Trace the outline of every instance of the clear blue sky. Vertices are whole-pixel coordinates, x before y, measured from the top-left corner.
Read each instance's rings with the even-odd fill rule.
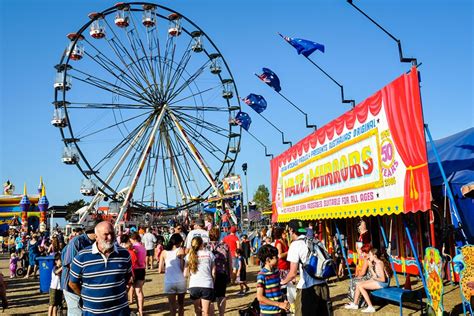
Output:
[[[349,107],[340,102],[339,89],[281,39],[276,33],[309,39],[326,45],[325,54],[315,53],[312,58],[345,87],[346,96],[359,102],[409,69],[409,65],[399,63],[396,44],[343,0],[292,0],[240,1],[166,0],[159,4],[172,8],[190,18],[212,38],[230,65],[241,97],[251,92],[264,95],[269,105],[265,115],[285,132],[287,138],[295,142],[308,134],[303,118],[268,87],[259,81],[253,74],[268,66],[279,75],[284,94],[307,112],[311,122],[321,126],[345,112]],[[76,168],[61,163],[62,144],[58,131],[50,125],[52,113],[54,65],[58,63],[61,55],[68,42],[66,34],[75,31],[88,21],[87,13],[101,11],[113,5],[117,1],[22,0],[1,0],[0,8],[0,181],[11,179],[20,193],[24,181],[31,192],[36,190],[41,175],[44,179],[50,204],[60,204],[83,197],[78,193],[82,176]],[[366,12],[402,41],[404,52],[407,57],[416,57],[421,62],[422,94],[425,118],[435,139],[443,137],[474,126],[473,97],[473,5],[471,0],[405,0],[391,1],[367,0],[355,2]],[[248,162],[249,191],[251,195],[259,184],[270,185],[269,161],[264,155],[263,148],[244,132],[241,151],[236,164],[238,173],[243,162]],[[288,148],[281,144],[279,134],[247,108],[253,119],[251,130],[276,155]]]

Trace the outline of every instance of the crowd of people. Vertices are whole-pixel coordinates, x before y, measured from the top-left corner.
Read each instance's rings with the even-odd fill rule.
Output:
[[[175,222],[168,226],[131,227],[117,233],[110,222],[94,222],[66,237],[59,229],[50,236],[36,232],[26,233],[11,232],[5,247],[10,254],[10,278],[22,277],[27,278],[36,277],[38,268],[38,257],[45,255],[54,256],[54,266],[51,277],[49,315],[57,315],[58,309],[66,303],[68,315],[131,315],[130,306],[136,303],[135,315],[144,315],[146,301],[143,289],[146,275],[151,269],[164,274],[163,292],[167,297],[170,315],[184,315],[185,298],[188,294],[193,303],[195,315],[226,315],[226,289],[231,283],[240,286],[239,296],[247,296],[250,290],[246,271],[250,260],[261,268],[257,275],[256,304],[261,315],[283,315],[290,311],[298,315],[313,315],[316,309],[319,315],[332,315],[332,305],[327,280],[314,278],[303,266],[310,252],[306,242],[308,238],[317,238],[312,225],[306,226],[302,221],[292,220],[284,226],[265,227],[250,237],[233,226],[223,228],[212,224],[212,220],[199,218],[188,223]],[[360,237],[356,245],[360,259],[356,268],[355,278],[351,280],[348,292],[349,303],[343,307],[349,309],[358,309],[364,306],[363,312],[375,312],[367,291],[387,287],[393,273],[382,251],[372,248],[369,232],[364,221],[359,224]],[[338,276],[344,275],[344,238],[341,242],[334,242]],[[249,296],[249,302],[255,298]]]

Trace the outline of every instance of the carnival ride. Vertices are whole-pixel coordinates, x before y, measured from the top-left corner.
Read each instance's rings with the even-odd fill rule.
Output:
[[[69,43],[55,68],[53,126],[59,129],[64,145],[62,160],[65,164],[75,165],[85,177],[79,191],[84,195],[93,197],[86,211],[81,214],[81,221],[101,201],[120,202],[116,223],[119,223],[130,210],[143,214],[161,209],[160,202],[172,207],[165,208],[176,212],[187,209],[206,199],[211,194],[220,196],[221,180],[231,173],[240,148],[241,128],[234,118],[240,107],[237,89],[227,62],[209,36],[191,20],[176,11],[154,3],[132,2],[117,4],[101,12],[89,13],[89,20],[77,32],[68,34]]]
[[[0,195],[0,234],[5,232],[10,228],[19,229],[26,231],[31,227],[36,230],[39,227],[42,232],[46,229],[46,213],[49,203],[46,197],[45,187],[41,178],[38,190],[38,194],[27,194],[26,185],[25,183],[23,194],[14,194],[15,187],[9,180],[3,184],[3,195]]]

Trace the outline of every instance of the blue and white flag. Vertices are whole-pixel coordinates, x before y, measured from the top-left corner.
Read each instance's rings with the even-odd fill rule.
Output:
[[[281,90],[280,81],[278,77],[274,72],[267,68],[262,68],[263,73],[260,75],[258,75],[259,78],[268,85],[273,88],[276,92],[280,92]]]
[[[251,93],[246,97],[242,99],[242,100],[254,110],[258,113],[262,113],[267,107],[267,103],[263,96]]]
[[[325,51],[325,46],[321,44],[311,41],[303,39],[297,38],[293,38],[286,36],[281,35],[283,34],[278,33],[281,37],[296,49],[298,54],[301,54],[305,56],[305,57],[309,57],[314,51],[318,50],[322,52],[323,54]]]
[[[252,122],[250,117],[247,113],[240,111],[235,115],[234,121],[244,129],[247,131],[249,130],[251,123]]]

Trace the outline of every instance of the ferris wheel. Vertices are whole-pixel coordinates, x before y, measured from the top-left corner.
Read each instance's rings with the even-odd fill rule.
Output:
[[[62,161],[67,164],[76,165],[84,177],[80,190],[82,194],[94,197],[90,205],[104,199],[116,203],[120,209],[119,219],[130,208],[141,210],[163,208],[181,210],[192,206],[213,194],[218,194],[221,180],[231,173],[240,148],[241,128],[234,119],[240,108],[240,102],[232,74],[223,56],[207,34],[189,19],[174,10],[153,3],[134,2],[118,4],[101,12],[89,14],[89,20],[76,32],[67,34],[69,42],[56,68],[54,87],[54,114],[51,123],[60,130],[64,146]]]

